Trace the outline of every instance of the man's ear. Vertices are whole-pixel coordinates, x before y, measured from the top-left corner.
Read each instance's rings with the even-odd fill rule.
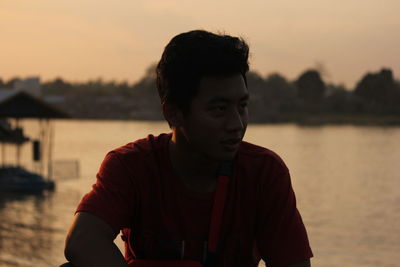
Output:
[[[175,106],[170,104],[165,103],[163,104],[162,105],[163,113],[165,118],[168,122],[171,128],[172,127],[178,127],[182,125],[183,123],[183,114],[181,110]]]

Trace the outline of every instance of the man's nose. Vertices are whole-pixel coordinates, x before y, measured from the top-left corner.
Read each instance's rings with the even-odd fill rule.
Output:
[[[236,109],[232,109],[228,116],[226,124],[226,129],[229,131],[240,131],[244,129],[244,121],[242,116],[239,111],[235,108]]]

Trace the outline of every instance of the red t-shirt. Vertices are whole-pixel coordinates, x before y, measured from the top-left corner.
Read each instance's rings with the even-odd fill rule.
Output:
[[[156,137],[150,135],[145,139],[141,139],[116,149],[107,154],[97,175],[97,181],[91,192],[85,195],[77,208],[77,212],[88,212],[101,218],[116,231],[122,231],[131,242],[125,242],[125,258],[129,262],[135,259],[188,259],[201,261],[205,255],[214,193],[202,193],[189,190],[174,172],[169,158],[168,143],[172,134],[162,134]],[[297,208],[288,170],[283,161],[272,151],[243,141],[234,160],[233,173],[230,179],[228,195],[224,212],[218,252],[218,266],[257,266],[262,257],[268,267],[286,266],[312,257],[312,253],[305,228]]]

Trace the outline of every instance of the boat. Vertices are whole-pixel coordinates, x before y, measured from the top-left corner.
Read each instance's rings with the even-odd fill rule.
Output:
[[[38,174],[29,171],[21,167],[8,166],[0,168],[0,191],[6,192],[25,193],[32,193],[41,192],[45,190],[54,190],[55,186],[54,181],[45,178]]]

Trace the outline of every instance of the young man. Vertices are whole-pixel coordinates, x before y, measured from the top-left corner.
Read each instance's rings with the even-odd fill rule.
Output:
[[[248,70],[248,45],[241,39],[199,30],[180,34],[174,37],[166,47],[157,68],[157,85],[165,117],[172,130],[171,134],[152,135],[116,149],[107,154],[97,176],[97,181],[91,192],[85,195],[78,207],[76,215],[67,238],[65,251],[67,259],[77,266],[140,266],[146,266],[146,260],[166,260],[163,266],[168,267],[168,261],[187,260],[199,262],[207,266],[256,266],[262,258],[268,267],[293,266],[310,266],[309,259],[312,255],[305,228],[297,208],[288,170],[283,161],[270,150],[242,141],[247,127],[247,104],[249,96],[247,88],[246,74]],[[219,212],[222,217],[214,261],[208,259],[210,224],[214,217],[212,213],[218,180],[218,167],[230,161],[230,175],[226,190],[225,204]],[[122,231],[126,249],[124,258],[112,241]]]

